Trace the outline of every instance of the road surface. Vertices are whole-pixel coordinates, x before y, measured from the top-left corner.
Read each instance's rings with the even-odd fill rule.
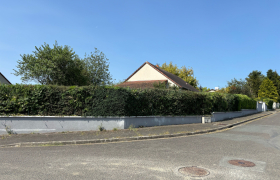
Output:
[[[12,148],[0,148],[0,180],[39,179],[137,179],[141,180],[150,179],[175,179],[188,179],[255,180],[280,180],[280,112],[262,119],[251,122],[225,131],[207,134],[174,138],[137,141],[133,142],[123,142],[103,144],[63,146],[28,147]],[[230,160],[237,160],[235,162],[238,166],[229,163]],[[242,167],[248,165],[253,167]],[[192,167],[185,169],[183,167]]]

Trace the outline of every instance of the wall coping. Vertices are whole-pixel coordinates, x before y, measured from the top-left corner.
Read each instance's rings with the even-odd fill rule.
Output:
[[[0,116],[0,118],[71,118],[85,118],[83,119],[92,118],[90,119],[96,118],[94,119],[103,118],[101,119],[108,118],[168,118],[173,117],[182,118],[187,117],[191,118],[196,117],[205,117],[209,116],[210,117],[212,115],[192,115],[188,116],[85,116],[87,117],[83,116]]]
[[[258,109],[241,109],[241,111],[234,111],[220,112],[212,112],[212,114],[216,114],[229,113],[241,113],[243,111],[255,111]]]
[[[240,109],[243,111],[249,111],[256,110],[258,109]]]
[[[212,112],[212,114],[217,114],[230,113],[242,113],[242,111],[228,111],[226,112]]]

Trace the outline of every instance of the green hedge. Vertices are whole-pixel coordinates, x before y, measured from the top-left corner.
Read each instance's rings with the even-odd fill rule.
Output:
[[[240,110],[240,100],[239,95],[216,93],[198,93],[180,90],[163,90],[159,89],[141,90],[134,90],[125,88],[113,87],[97,87],[93,86],[79,87],[74,86],[70,87],[60,86],[28,85],[15,85],[0,85],[0,115],[14,114],[33,115],[67,115],[90,116],[139,116],[162,115],[198,115],[209,114],[214,111],[218,112],[229,111],[235,111]]]
[[[240,109],[256,109],[256,100],[255,100],[251,98],[246,95],[238,94],[235,95],[239,97],[239,103]]]

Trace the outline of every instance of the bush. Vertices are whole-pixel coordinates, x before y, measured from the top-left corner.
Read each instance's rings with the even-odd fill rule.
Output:
[[[238,95],[239,101],[239,105],[240,109],[256,109],[256,100],[255,100],[251,98],[246,95],[240,94],[236,94],[237,97]]]
[[[206,93],[207,95],[210,99],[211,103],[210,104],[212,113],[213,112],[219,112],[234,111],[238,111],[238,98],[237,96],[233,94],[222,93],[216,92],[212,92],[214,93]]]
[[[90,116],[134,116],[169,115],[173,116],[184,115],[200,115],[209,114],[214,111],[218,112],[235,111],[239,110],[243,107],[248,108],[252,106],[245,103],[240,104],[240,96],[231,94],[221,93],[199,93],[181,90],[151,89],[137,90],[133,89],[116,87],[94,86],[76,87],[78,86],[57,86],[35,85],[15,85],[0,85],[0,115],[14,114],[33,115],[67,115]]]

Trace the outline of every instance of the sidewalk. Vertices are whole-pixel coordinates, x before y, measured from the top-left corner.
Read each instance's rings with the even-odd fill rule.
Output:
[[[81,144],[102,143],[106,142],[127,141],[149,139],[164,138],[190,135],[207,133],[216,131],[232,127],[237,125],[273,114],[279,112],[279,110],[275,111],[270,111],[233,119],[229,120],[222,121],[203,124],[188,124],[180,125],[158,126],[154,127],[134,128],[112,131],[90,131],[68,132],[53,133],[37,134],[24,134],[0,135],[0,147],[13,147],[36,146],[65,145],[70,144]]]

